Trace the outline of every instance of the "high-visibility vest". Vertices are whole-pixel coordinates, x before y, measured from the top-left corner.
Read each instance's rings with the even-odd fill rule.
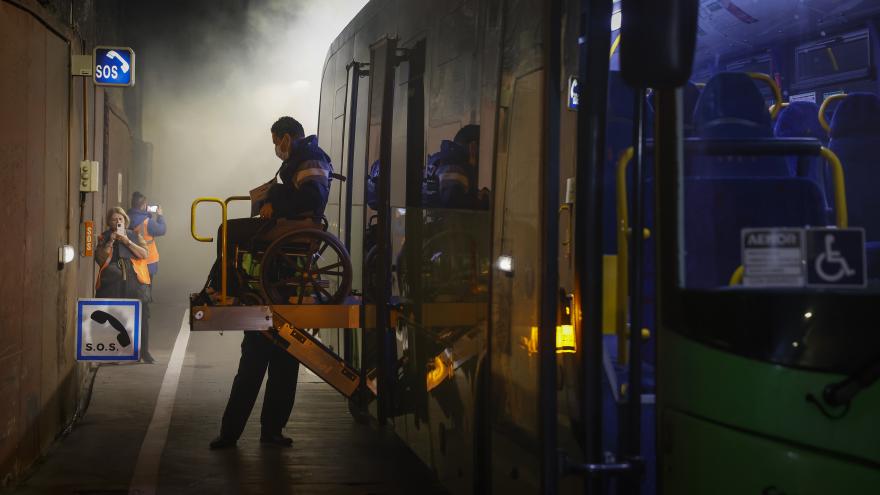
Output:
[[[135,258],[130,258],[136,277],[140,283],[147,285],[151,285],[151,278],[149,273],[148,264],[145,259]],[[101,286],[101,275],[104,269],[109,266],[112,255],[112,253],[99,268],[96,279],[95,287],[96,291]],[[103,242],[103,234],[99,238],[99,242]]]
[[[148,256],[144,260],[148,265],[159,261],[159,254],[155,240],[155,238],[149,234],[148,227],[149,218],[145,218],[143,222],[134,228],[134,232],[141,234],[147,244]]]

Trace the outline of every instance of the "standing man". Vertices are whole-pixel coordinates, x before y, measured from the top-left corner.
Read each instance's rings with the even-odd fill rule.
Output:
[[[155,278],[158,270],[159,254],[155,239],[155,237],[166,235],[166,226],[161,206],[152,207],[156,211],[151,211],[147,199],[142,193],[136,191],[132,194],[131,207],[128,212],[133,231],[141,236],[145,240],[148,254],[142,262],[147,265],[150,276],[150,283],[146,288],[146,301],[152,302],[152,288],[155,283]],[[143,329],[141,337],[141,354],[143,362],[151,364],[155,362],[149,352],[148,343],[148,325],[149,311],[145,304]]]
[[[233,448],[243,431],[268,368],[268,377],[261,416],[261,444],[288,447],[292,445],[292,438],[283,436],[282,430],[289,419],[294,402],[299,368],[299,361],[255,331],[245,331],[241,347],[241,358],[222,420],[220,435],[209,444],[211,449]],[[228,248],[249,243],[268,222],[283,218],[294,218],[307,212],[316,216],[323,215],[329,194],[329,184],[332,168],[329,157],[318,146],[316,136],[305,137],[302,125],[291,117],[282,117],[271,126],[271,135],[276,154],[283,162],[278,174],[282,182],[274,185],[268,193],[268,201],[261,209],[259,218],[236,219],[228,222]]]

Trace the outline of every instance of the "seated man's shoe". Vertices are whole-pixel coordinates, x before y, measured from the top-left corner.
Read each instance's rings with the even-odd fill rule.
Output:
[[[210,442],[209,447],[212,450],[216,450],[234,448],[236,445],[236,440],[231,440],[226,438],[221,435],[216,438]]]
[[[260,437],[260,444],[264,445],[268,445],[282,447],[292,447],[293,440],[280,434],[276,435],[264,435]]]

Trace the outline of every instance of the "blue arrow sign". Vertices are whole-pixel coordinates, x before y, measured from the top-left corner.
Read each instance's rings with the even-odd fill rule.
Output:
[[[134,85],[135,79],[135,53],[131,48],[123,47],[96,47],[94,51],[94,82],[96,85],[111,86],[130,86]]]

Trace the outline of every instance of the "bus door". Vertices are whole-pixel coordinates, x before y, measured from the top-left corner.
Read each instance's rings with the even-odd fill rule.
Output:
[[[572,254],[572,315],[577,328],[577,351],[569,358],[563,354],[560,362],[564,380],[559,427],[562,455],[560,487],[576,491],[570,480],[579,479],[587,493],[657,493],[654,369],[660,365],[654,357],[657,329],[655,306],[658,263],[654,254],[660,234],[654,204],[658,162],[652,153],[661,137],[653,119],[652,91],[673,90],[685,82],[690,69],[696,26],[697,1],[684,1],[672,6],[667,2],[623,2],[581,2],[576,11],[580,20],[577,70],[568,81],[569,97],[568,108],[577,108],[574,222]]]
[[[362,266],[364,297],[367,303],[363,323],[363,349],[362,372],[373,392],[377,394],[376,409],[371,411],[382,425],[386,424],[392,417],[393,394],[397,365],[395,338],[390,319],[391,269],[391,149],[394,104],[395,70],[397,63],[397,40],[393,38],[383,38],[370,47],[370,74],[367,134],[365,201],[363,224],[365,228],[363,245],[364,253]],[[375,198],[369,198],[371,187]]]

